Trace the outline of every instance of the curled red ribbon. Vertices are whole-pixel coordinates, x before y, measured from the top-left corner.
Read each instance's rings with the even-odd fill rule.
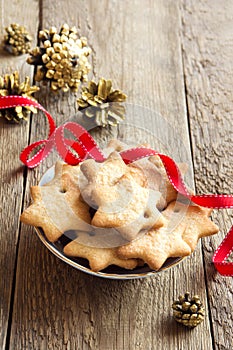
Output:
[[[102,152],[98,147],[95,141],[87,131],[80,125],[74,122],[68,122],[56,128],[55,122],[50,114],[38,103],[30,99],[19,96],[5,96],[0,98],[0,109],[13,108],[17,106],[33,106],[39,110],[43,111],[49,123],[49,134],[47,139],[38,141],[28,146],[21,152],[20,159],[28,168],[33,168],[40,164],[49,154],[55,147],[61,158],[68,164],[75,165],[79,163],[88,157],[92,158],[99,162],[103,162],[105,158]],[[190,195],[186,187],[176,164],[169,156],[159,153],[152,149],[139,147],[127,150],[120,153],[122,158],[126,164],[133,162],[139,159],[153,155],[158,155],[162,161],[170,181],[173,186],[178,192],[191,200],[195,204],[205,207],[217,209],[233,208],[233,195],[216,195],[212,194],[204,195]],[[233,225],[229,232],[214,254],[212,261],[219,273],[225,276],[233,276],[233,262],[226,262],[227,258],[233,250]],[[77,140],[65,138],[64,133],[67,129]],[[41,148],[30,158],[30,154],[38,148]],[[74,154],[71,150],[75,151],[78,157]]]

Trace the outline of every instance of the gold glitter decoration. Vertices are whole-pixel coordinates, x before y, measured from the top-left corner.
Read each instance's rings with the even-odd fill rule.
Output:
[[[179,299],[175,301],[174,302],[172,306],[173,310],[173,316],[176,321],[190,328],[194,328],[204,320],[205,311],[202,302],[200,301],[200,297],[197,295],[193,296],[190,300],[189,295],[190,293],[186,292],[184,296],[183,295],[179,296]]]
[[[30,64],[38,66],[35,78],[36,81],[40,81],[49,82],[52,91],[59,91],[60,89],[66,92],[70,90],[74,92],[78,91],[80,83],[87,81],[87,76],[91,68],[88,58],[91,52],[91,48],[87,46],[87,38],[78,36],[76,27],[71,28],[66,24],[64,24],[59,31],[54,27],[40,31],[39,34],[40,45],[30,51],[30,57],[26,60]]]
[[[7,33],[4,37],[4,48],[10,53],[16,56],[19,55],[28,53],[31,47],[31,44],[32,38],[29,34],[25,27],[20,25],[16,23],[14,23],[9,26],[5,28],[5,29]]]
[[[79,108],[84,114],[88,118],[94,119],[97,126],[104,126],[110,125],[115,126],[125,119],[125,108],[122,104],[122,102],[126,101],[127,96],[123,92],[119,90],[113,90],[112,85],[112,81],[101,78],[97,84],[93,81],[90,81],[87,86],[82,88],[81,99],[80,97],[77,101]]]
[[[3,76],[0,76],[0,96],[4,96],[17,95],[29,98],[35,101],[38,101],[32,97],[32,94],[38,91],[39,87],[30,85],[30,80],[27,75],[24,80],[21,84],[19,78],[19,74],[16,70],[13,74],[7,74]],[[27,120],[31,113],[37,113],[37,109],[32,106],[27,106],[23,107],[19,106],[7,109],[0,109],[0,117],[3,117],[9,121],[17,123],[21,122],[23,120]]]

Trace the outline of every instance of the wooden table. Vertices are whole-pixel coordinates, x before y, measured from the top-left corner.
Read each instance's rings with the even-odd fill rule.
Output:
[[[56,158],[55,153],[35,170],[26,170],[19,161],[20,152],[28,143],[45,137],[47,130],[45,119],[41,115],[32,117],[31,122],[20,125],[11,125],[1,120],[0,131],[1,164],[0,177],[0,225],[0,349],[72,349],[131,350],[198,349],[232,349],[233,303],[233,287],[232,278],[222,277],[216,272],[211,262],[212,255],[231,225],[232,211],[214,212],[213,219],[220,227],[220,234],[201,241],[194,254],[176,267],[150,278],[140,280],[124,281],[105,280],[86,275],[70,267],[51,254],[42,244],[31,227],[20,224],[19,217],[24,207],[28,206],[30,200],[29,191],[30,186],[37,183],[40,177]],[[172,136],[164,126],[160,129],[162,139],[166,140],[170,137],[171,150],[177,138],[181,139],[183,145],[178,156],[193,166],[194,177],[189,176],[198,193],[232,193],[232,173],[233,95],[232,91],[233,71],[233,1],[158,0],[64,1],[40,1],[14,0],[7,2],[1,1],[1,38],[3,37],[4,27],[14,22],[26,25],[33,35],[35,46],[38,30],[67,23],[78,26],[81,34],[87,36],[92,49],[93,79],[103,76],[113,80],[114,85],[127,93],[129,102],[156,110],[171,126]],[[187,290],[199,294],[204,302],[207,314],[204,322],[195,329],[190,331],[175,323],[172,318],[171,305],[173,299]],[[53,95],[45,86],[37,96],[40,103],[52,113],[58,125],[77,112],[76,95],[69,94]],[[33,67],[25,64],[25,56],[13,57],[1,52],[0,69],[2,74],[19,68],[22,77],[28,74],[33,77]],[[155,132],[159,126],[145,114],[141,115],[141,126]],[[105,140],[109,135],[105,130],[94,134],[98,140]],[[121,128],[113,130],[113,135],[120,137],[125,130]]]

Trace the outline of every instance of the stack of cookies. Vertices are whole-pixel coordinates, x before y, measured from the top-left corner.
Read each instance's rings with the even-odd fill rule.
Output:
[[[111,140],[104,152],[107,159],[101,164],[92,159],[88,159],[76,166],[71,166],[58,161],[55,166],[55,174],[53,180],[43,186],[31,186],[31,195],[34,202],[21,214],[21,222],[42,228],[47,240],[51,242],[57,242],[64,235],[72,233],[72,239],[64,247],[64,255],[88,259],[91,271],[100,271],[112,264],[127,269],[133,269],[144,264],[148,265],[153,270],[159,270],[168,258],[172,257],[176,258],[190,255],[195,248],[199,238],[218,233],[218,228],[210,219],[211,209],[203,208],[187,201],[187,199],[178,194],[169,181],[164,167],[159,157],[154,156],[136,161],[126,166],[119,153],[127,147],[117,140]],[[181,173],[185,173],[185,166],[179,165]]]

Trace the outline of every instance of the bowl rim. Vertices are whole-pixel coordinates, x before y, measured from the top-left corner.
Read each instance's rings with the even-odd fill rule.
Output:
[[[100,277],[107,279],[124,280],[137,279],[149,277],[156,275],[164,271],[168,270],[174,266],[178,265],[180,263],[186,258],[184,257],[170,258],[175,260],[167,266],[162,267],[158,270],[152,270],[147,272],[137,273],[130,273],[121,274],[104,272],[99,271],[97,272],[90,269],[78,263],[71,258],[73,257],[67,257],[60,251],[56,248],[52,242],[48,241],[43,231],[40,227],[34,227],[35,231],[36,231],[37,235],[44,245],[57,257],[64,262],[73,267],[83,272],[93,276]],[[45,171],[40,180],[37,186],[41,186],[47,183],[53,179],[55,164]]]
[[[177,258],[176,257],[174,262],[169,265],[170,266],[163,267],[157,271],[153,270],[150,271],[145,273],[138,273],[122,274],[102,272],[100,271],[96,272],[78,263],[71,258],[67,257],[61,252],[51,243],[45,237],[42,229],[38,227],[34,227],[37,234],[40,239],[45,246],[57,257],[69,265],[85,273],[99,277],[110,279],[117,279],[124,280],[143,278],[149,277],[169,269],[178,264],[185,258],[183,257]]]

